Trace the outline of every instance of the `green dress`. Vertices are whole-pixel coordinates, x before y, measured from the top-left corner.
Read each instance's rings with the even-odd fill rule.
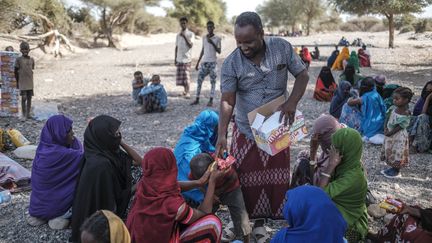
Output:
[[[348,224],[348,228],[347,233],[353,234],[357,236],[357,238],[364,239],[368,231],[367,209],[365,202],[367,190],[367,181],[360,161],[362,154],[362,143],[361,136],[356,130],[349,128],[342,128],[332,135],[332,143],[342,156],[342,160],[335,170],[330,182],[324,189],[334,202]],[[349,242],[355,241],[350,235],[346,235]]]

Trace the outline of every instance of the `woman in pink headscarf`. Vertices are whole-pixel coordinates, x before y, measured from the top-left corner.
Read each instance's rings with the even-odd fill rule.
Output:
[[[325,168],[327,165],[329,157],[329,153],[331,146],[331,136],[339,129],[346,126],[337,121],[333,116],[326,114],[322,114],[315,122],[313,128],[312,137],[310,143],[310,151],[305,150],[301,151],[297,157],[296,163],[294,167],[294,171],[290,187],[293,188],[302,185],[309,184],[313,185],[318,183],[319,175],[321,168]],[[321,147],[321,155],[317,156],[318,148]]]

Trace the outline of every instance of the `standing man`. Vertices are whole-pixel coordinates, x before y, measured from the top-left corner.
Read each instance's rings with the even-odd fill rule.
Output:
[[[290,43],[281,38],[265,38],[261,18],[255,12],[245,12],[237,17],[235,24],[235,37],[238,47],[226,58],[221,70],[221,92],[220,119],[218,131],[218,139],[216,147],[216,154],[220,157],[227,148],[227,135],[228,127],[235,106],[235,122],[232,135],[231,153],[237,159],[236,166],[242,188],[247,210],[250,218],[256,219],[253,232],[256,239],[266,239],[268,235],[263,226],[266,218],[281,219],[285,195],[289,187],[290,177],[290,157],[289,148],[272,157],[257,147],[249,125],[247,114],[251,111],[283,95],[287,97],[286,102],[279,107],[283,121],[292,124],[294,120],[296,108],[305,91],[309,78],[305,65],[294,51]],[[296,78],[291,95],[287,95],[287,89],[288,71]]]
[[[214,22],[208,20],[207,26],[208,34],[202,38],[203,40],[203,46],[195,69],[198,71],[199,70],[197,82],[197,86],[196,99],[191,105],[195,105],[199,104],[199,98],[203,82],[206,76],[210,75],[211,88],[210,99],[207,106],[211,107],[213,104],[213,100],[215,93],[217,74],[216,68],[217,64],[217,57],[216,55],[221,53],[221,37],[214,35]],[[202,63],[199,69],[199,64],[202,58]]]
[[[185,98],[189,99],[190,97],[189,87],[190,81],[190,70],[192,58],[192,49],[193,45],[194,33],[187,28],[188,20],[186,17],[180,18],[181,33],[177,34],[176,40],[175,57],[175,64],[177,68],[176,75],[176,86],[183,86],[184,90],[183,94]]]

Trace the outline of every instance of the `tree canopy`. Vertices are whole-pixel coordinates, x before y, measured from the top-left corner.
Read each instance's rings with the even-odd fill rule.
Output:
[[[384,15],[388,19],[389,25],[389,47],[392,48],[394,47],[394,19],[395,15],[398,15],[412,13],[418,13],[422,11],[425,7],[432,3],[432,0],[365,0],[358,0],[354,1],[348,0],[330,0],[336,6],[338,10],[349,13],[354,14],[360,15],[369,14],[377,14]]]
[[[225,15],[226,11],[226,5],[224,1],[220,0],[173,0],[174,8],[168,11],[168,15],[175,18],[179,18],[185,16],[189,19],[189,22],[194,25],[204,27],[209,20],[213,21],[216,25],[223,24],[227,22]]]

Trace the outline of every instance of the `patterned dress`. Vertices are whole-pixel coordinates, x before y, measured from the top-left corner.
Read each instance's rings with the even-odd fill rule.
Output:
[[[403,115],[396,113],[395,105],[388,110],[389,116],[387,125],[387,129],[390,131],[398,125],[403,129],[390,137],[385,136],[384,147],[384,152],[387,164],[392,167],[396,168],[400,168],[404,167],[408,164],[409,160],[409,138],[408,133],[406,128],[410,125],[410,115]]]

